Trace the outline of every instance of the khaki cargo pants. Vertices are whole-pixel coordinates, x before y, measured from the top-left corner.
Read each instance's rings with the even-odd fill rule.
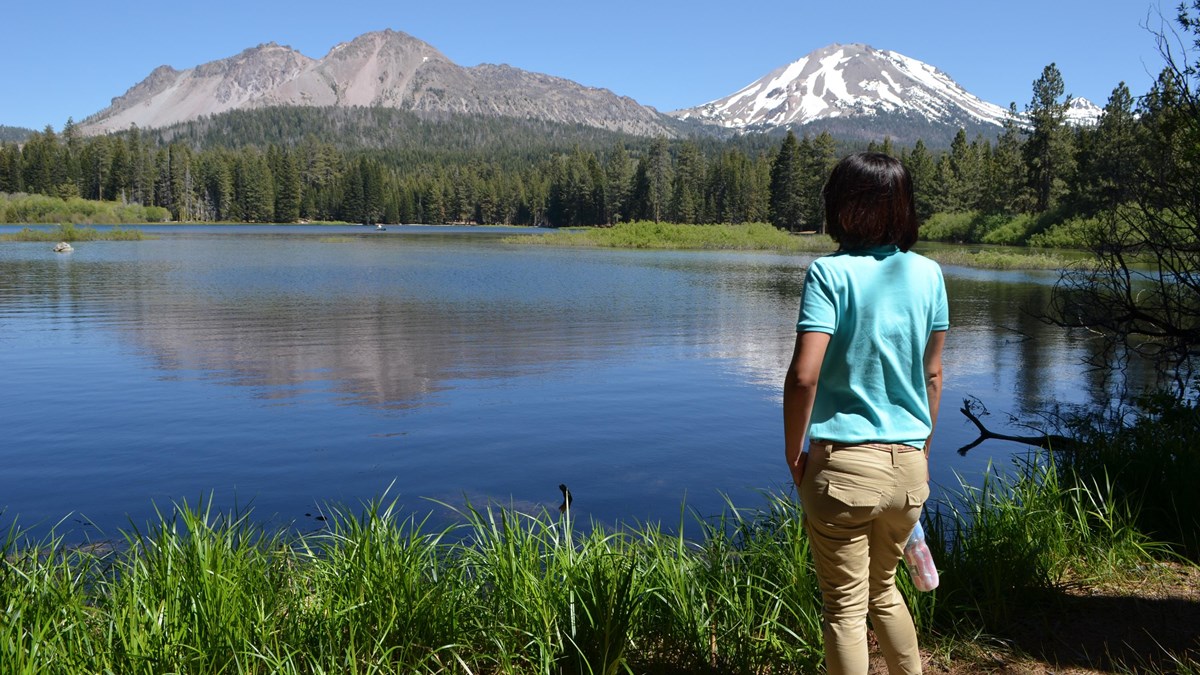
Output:
[[[894,444],[843,445],[813,440],[800,491],[804,520],[822,594],[826,663],[829,675],[865,675],[868,671],[866,620],[869,615],[891,675],[921,673],[921,663],[912,617],[893,580],[906,541],[929,494],[927,462],[923,452],[910,446]]]

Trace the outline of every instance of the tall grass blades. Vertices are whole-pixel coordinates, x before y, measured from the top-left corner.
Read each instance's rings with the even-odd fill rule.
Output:
[[[480,607],[472,628],[486,644],[470,661],[479,660],[481,667],[508,672],[551,673],[564,652],[570,608],[567,580],[571,577],[564,530],[545,512],[536,516],[509,510],[494,510],[490,507],[480,511],[468,506],[464,512],[469,537],[452,553],[474,584],[473,589]]]
[[[789,664],[803,672],[814,669],[822,661],[820,596],[798,503],[782,497],[769,497],[763,510],[740,509],[727,502],[727,522],[720,527],[731,526],[732,554],[709,556],[710,563],[725,561],[728,569],[711,575],[719,599],[718,626],[727,639],[717,641],[724,649],[723,665],[734,672],[757,673],[778,668],[777,664]],[[722,540],[713,532],[706,540],[713,542]]]
[[[651,591],[643,614],[644,658],[659,657],[687,670],[742,673],[777,672],[811,672],[821,660],[820,601],[796,502],[772,495],[765,510],[741,510],[729,505],[725,513],[711,520],[700,520],[704,534],[698,542],[690,542],[681,535],[665,535],[655,527],[643,528],[641,548],[651,561],[648,582]]]
[[[1098,576],[1110,579],[1140,566],[1166,551],[1133,528],[1136,514],[1112,502],[1110,483],[1086,485],[1073,477],[1064,483],[1053,461],[1030,458],[1015,461],[1015,472],[1004,476],[989,469],[980,487],[963,486],[956,498],[949,499],[933,512],[926,534],[942,575],[936,602],[930,608],[934,625],[944,630],[994,630],[1009,627],[1031,607],[1045,606],[1047,597],[1066,583],[1078,583]]]
[[[696,671],[711,664],[714,647],[711,642],[713,613],[705,586],[698,580],[700,544],[685,539],[681,522],[676,535],[665,534],[658,525],[645,525],[637,534],[643,565],[647,571],[646,584],[649,590],[641,615],[639,634],[642,638],[642,659],[678,664],[687,670]]]
[[[0,547],[0,665],[5,673],[28,675],[88,672],[92,670],[92,655],[103,647],[95,643],[94,627],[100,619],[85,602],[87,584],[95,571],[96,557],[81,549],[72,550],[63,546],[61,539],[52,534],[44,541],[30,541],[13,524]]]
[[[379,500],[369,503],[357,517],[347,509],[333,509],[328,517],[328,530],[302,539],[293,580],[288,586],[289,606],[294,613],[287,622],[285,642],[309,655],[346,655],[351,662],[380,664],[410,672],[436,672],[454,662],[454,654],[472,641],[469,617],[473,609],[472,596],[454,560],[444,558],[441,542],[448,530],[423,533],[423,521],[399,518],[395,501],[386,504]],[[333,659],[329,667],[343,666]]]
[[[623,534],[606,534],[594,528],[592,536],[585,541],[572,564],[568,583],[577,602],[570,609],[576,612],[573,631],[566,637],[573,649],[568,660],[568,671],[598,675],[616,675],[626,664],[626,656],[632,640],[635,623],[646,596],[645,580],[648,570],[642,565]]]
[[[110,619],[107,633],[114,671],[128,673],[199,672],[218,674],[240,672],[249,645],[270,644],[271,628],[283,610],[280,600],[286,583],[286,550],[278,535],[267,535],[250,520],[249,513],[218,514],[202,503],[194,509],[183,503],[143,534],[136,527],[126,536],[127,552],[119,559],[105,581],[104,608]]]
[[[31,542],[12,526],[0,550],[0,672],[157,674],[498,673],[553,675],[613,675],[624,672],[792,673],[819,671],[822,659],[820,598],[798,503],[772,494],[758,510],[728,506],[716,518],[697,518],[702,534],[694,540],[652,524],[612,529],[595,524],[578,533],[567,515],[465,506],[452,526],[432,530],[429,521],[402,515],[398,502],[379,499],[357,508],[327,510],[325,529],[312,533],[262,530],[245,512],[216,513],[209,504],[179,504],[144,528],[131,528],[120,548],[66,547],[59,537]],[[941,586],[933,593],[914,593],[904,571],[898,581],[909,601],[924,641],[931,637],[996,635],[1067,584],[1089,579],[1110,580],[1167,553],[1135,530],[1136,512],[1112,497],[1113,482],[1085,482],[1045,461],[1028,460],[1006,475],[995,473],[926,514],[927,537],[941,573]]]
[[[1082,441],[1076,451],[1059,455],[1058,462],[1084,485],[1104,486],[1107,496],[1131,512],[1135,529],[1165,543],[1194,560],[1200,560],[1200,489],[1200,443],[1200,408],[1195,401],[1183,401],[1167,393],[1139,397],[1136,409],[1110,416],[1090,416],[1072,420],[1073,431]]]

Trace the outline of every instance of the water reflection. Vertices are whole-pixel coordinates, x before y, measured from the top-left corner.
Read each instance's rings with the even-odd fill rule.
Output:
[[[503,245],[487,237],[392,236],[331,244],[307,232],[266,231],[165,235],[158,241],[82,244],[71,257],[55,256],[41,245],[0,246],[0,366],[9,378],[0,400],[9,441],[0,459],[20,468],[0,476],[0,508],[51,518],[73,509],[120,526],[125,513],[145,512],[149,499],[171,499],[236,488],[285,518],[308,512],[313,499],[368,499],[395,481],[396,492],[456,501],[465,494],[527,504],[557,504],[556,486],[565,481],[577,493],[579,516],[610,520],[676,518],[684,495],[701,513],[720,510],[719,492],[740,494],[782,484],[779,397],[783,371],[791,353],[803,275],[811,257],[768,254],[557,250]],[[973,441],[975,431],[954,412],[960,398],[977,395],[993,411],[1031,417],[1057,404],[1106,402],[1108,384],[1088,377],[1079,364],[1094,343],[1041,322],[1054,275],[946,269],[952,325],[946,356],[946,402],[937,444],[949,450]],[[934,478],[953,486],[953,472],[970,473],[1015,449],[984,445],[966,463],[941,459]]]

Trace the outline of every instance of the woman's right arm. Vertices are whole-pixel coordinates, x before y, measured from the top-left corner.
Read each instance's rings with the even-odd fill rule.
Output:
[[[831,335],[820,332],[802,332],[797,334],[793,356],[785,378],[783,404],[786,460],[794,482],[798,489],[804,472],[807,456],[803,449],[804,440],[811,418],[821,368]]]

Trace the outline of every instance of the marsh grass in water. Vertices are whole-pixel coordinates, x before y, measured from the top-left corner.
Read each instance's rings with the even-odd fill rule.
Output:
[[[570,246],[639,249],[754,250],[824,254],[836,251],[836,244],[827,236],[820,234],[792,234],[765,223],[700,225],[640,221],[620,224],[606,228],[570,229],[537,236],[516,236],[503,238],[508,243],[532,245]],[[1041,251],[952,250],[941,248],[922,253],[942,264],[1005,270],[1062,269],[1073,263],[1071,259],[1051,252]]]
[[[15,233],[0,235],[0,241],[50,242],[113,241],[137,241],[156,238],[148,235],[135,228],[125,229],[117,227],[102,231],[89,227],[79,227],[69,223],[63,223],[50,230],[44,230],[29,228],[23,228]]]
[[[0,552],[0,661],[10,673],[120,672],[289,673],[360,672],[569,673],[671,672],[778,673],[815,672],[822,658],[819,596],[797,502],[783,495],[769,495],[760,509],[728,508],[713,519],[683,515],[674,533],[657,524],[612,529],[595,523],[579,529],[567,514],[465,506],[451,525],[438,528],[400,512],[395,502],[376,500],[359,509],[331,509],[324,529],[315,533],[267,532],[246,513],[224,513],[182,502],[145,528],[132,528],[117,549],[71,548],[54,536],[35,542],[11,528]],[[899,577],[925,641],[973,640],[1011,622],[1046,592],[1076,578],[1101,579],[1130,574],[1162,551],[1128,527],[1132,513],[1110,505],[1109,485],[1064,486],[1052,468],[1032,462],[1010,478],[991,477],[927,514],[928,531],[943,581],[934,593],[915,593],[903,569]],[[684,518],[697,518],[703,535],[693,540],[680,534]]]
[[[832,252],[836,245],[827,237],[809,234],[799,235],[789,233],[764,223],[695,225],[660,222],[639,221],[618,224],[611,227],[565,230],[534,237],[517,236],[504,238],[509,243],[644,249],[742,250],[762,250],[808,252]]]
[[[1063,269],[1073,264],[1079,264],[1079,260],[1073,260],[1063,256],[1047,252],[1024,252],[984,250],[974,251],[963,249],[954,250],[939,249],[930,251],[922,251],[922,254],[944,265],[1000,270],[1052,270]]]

